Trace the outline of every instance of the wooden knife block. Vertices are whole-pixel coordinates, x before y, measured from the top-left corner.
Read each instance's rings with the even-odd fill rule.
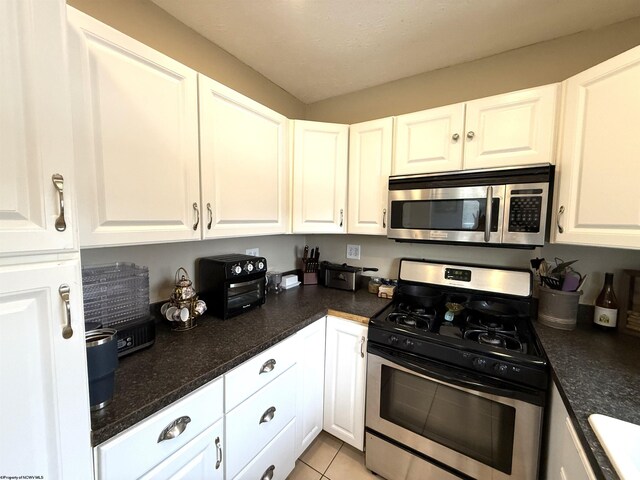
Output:
[[[303,275],[303,285],[313,285],[318,284],[318,272],[304,272]]]

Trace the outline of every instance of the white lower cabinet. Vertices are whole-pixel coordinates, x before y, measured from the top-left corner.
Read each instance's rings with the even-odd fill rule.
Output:
[[[366,367],[366,349],[367,325],[346,320],[332,316],[327,316],[326,337],[325,389],[324,396],[324,430],[356,448],[362,451],[364,446],[364,418]]]
[[[296,386],[297,394],[296,421],[296,457],[300,456],[322,430],[323,426],[324,400],[323,396],[324,388],[325,356],[325,317],[299,331],[297,337],[299,351],[298,358],[298,377]]]
[[[550,397],[548,427],[544,440],[544,453],[546,457],[546,464],[545,479],[550,480],[595,480],[595,476],[575,431],[572,421],[564,405],[563,401],[557,388],[554,383]]]
[[[221,464],[216,470],[216,438],[222,446],[223,382],[221,378],[211,382],[104,443],[94,449],[94,463],[98,480],[132,478],[193,478],[189,472],[197,472],[205,466],[197,467],[196,463],[205,463],[211,471],[220,470]],[[208,451],[200,435],[206,431],[208,440],[213,445],[213,449]],[[205,478],[220,478],[214,476]]]
[[[223,454],[223,419],[219,419],[216,423],[161,463],[141,477],[142,480],[186,479],[195,480],[223,480],[224,469],[222,464]]]

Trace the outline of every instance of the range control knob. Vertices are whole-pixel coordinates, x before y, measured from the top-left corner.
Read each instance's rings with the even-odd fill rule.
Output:
[[[254,270],[254,266],[251,262],[247,262],[247,264],[245,266],[245,270],[250,273],[251,272]]]
[[[398,339],[395,335],[391,335],[388,339],[388,343],[391,344],[396,344],[398,343]]]
[[[234,275],[239,275],[242,271],[241,265],[237,264],[233,266],[231,270]]]
[[[415,344],[412,340],[406,339],[405,338],[404,343],[405,348],[410,349],[412,349],[415,345]]]
[[[263,270],[265,267],[264,262],[261,260],[259,260],[256,265],[258,270]]]
[[[486,360],[482,358],[476,357],[477,358],[473,358],[472,363],[476,368],[485,368],[486,366]]]
[[[506,364],[496,363],[493,368],[498,373],[503,374],[507,372],[508,371],[508,367]]]

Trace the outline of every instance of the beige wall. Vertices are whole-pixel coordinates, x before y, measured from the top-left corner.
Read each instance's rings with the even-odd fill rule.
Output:
[[[306,105],[254,70],[177,20],[149,0],[67,0],[68,4],[194,69],[261,103],[290,118],[303,118]]]
[[[550,83],[558,82],[635,46],[640,44],[640,16],[601,29],[588,31],[525,47],[482,59],[429,72],[307,105],[306,117],[309,120],[344,123],[353,123],[405,113]]]

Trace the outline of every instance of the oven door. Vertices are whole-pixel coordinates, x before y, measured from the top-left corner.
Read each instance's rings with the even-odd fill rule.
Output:
[[[525,400],[527,392],[516,393],[508,387],[502,388],[498,380],[484,382],[469,376],[467,372],[421,360],[417,363],[414,357],[374,346],[369,343],[366,404],[366,427],[445,466],[477,479],[510,480],[537,480],[543,408]]]
[[[389,203],[390,219],[387,231],[388,238],[396,239],[497,244],[502,243],[502,238],[505,185],[492,185],[494,186],[440,188],[404,190],[389,190]]]
[[[263,274],[254,279],[241,282],[229,283],[226,290],[226,317],[234,316],[252,307],[262,305],[265,301],[265,277]]]

